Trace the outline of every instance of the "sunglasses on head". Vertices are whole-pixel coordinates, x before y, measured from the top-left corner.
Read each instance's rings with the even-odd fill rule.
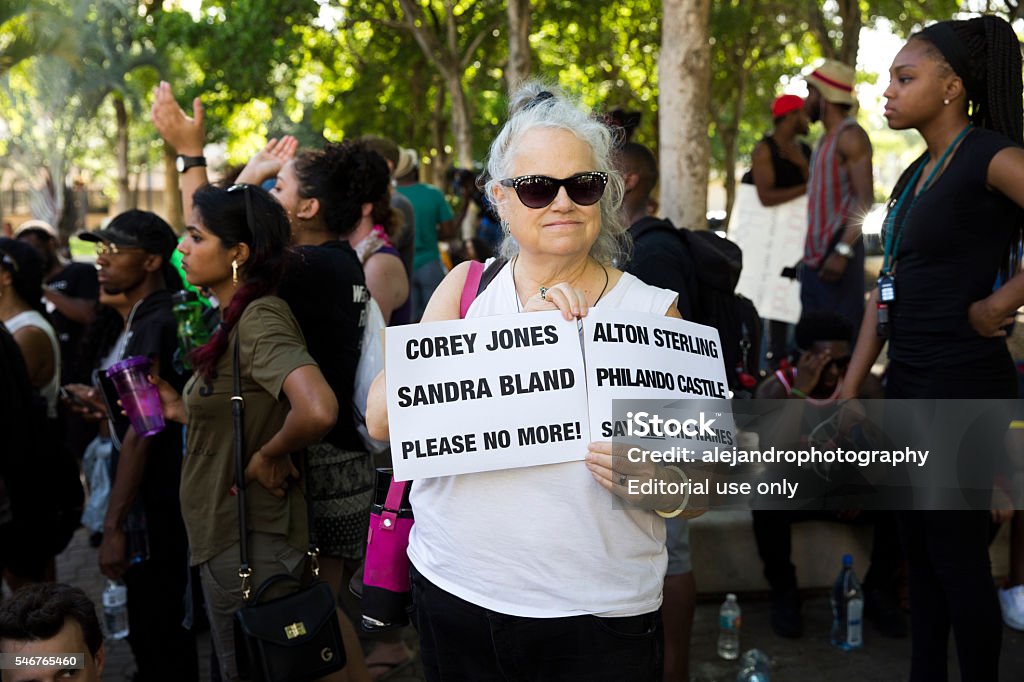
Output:
[[[246,210],[246,222],[250,235],[254,235],[254,228],[251,194],[250,190],[254,187],[254,185],[242,183],[229,186],[226,191],[229,193],[240,191],[244,194]]]
[[[7,265],[16,273],[19,271],[19,267],[17,261],[11,256],[7,252],[0,250],[0,264]]]
[[[584,206],[593,205],[601,199],[608,180],[607,173],[594,171],[575,174],[562,180],[541,175],[529,175],[500,180],[500,184],[514,189],[521,203],[530,208],[537,209],[544,208],[553,202],[561,187],[565,187],[568,196],[574,203]]]

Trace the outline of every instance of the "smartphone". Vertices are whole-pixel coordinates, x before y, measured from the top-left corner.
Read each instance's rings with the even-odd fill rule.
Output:
[[[121,446],[119,434],[126,433],[130,425],[128,417],[124,414],[118,402],[119,397],[112,380],[107,377],[105,370],[95,369],[92,375],[92,384],[99,392],[107,409],[108,419],[110,427],[110,436],[116,448],[120,450]]]
[[[74,393],[66,390],[65,386],[61,386],[58,390],[59,397],[62,399],[89,410],[92,411],[94,408],[80,398]]]

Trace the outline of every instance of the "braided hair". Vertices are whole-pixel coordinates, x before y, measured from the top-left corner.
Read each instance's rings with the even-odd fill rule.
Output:
[[[305,150],[295,157],[294,169],[298,180],[298,194],[304,198],[314,198],[318,199],[326,230],[340,238],[345,238],[356,228],[362,216],[362,206],[366,203],[376,204],[389,199],[390,175],[384,158],[361,140],[346,140],[340,143],[327,143],[322,150]]]
[[[941,22],[950,28],[966,50],[965,73],[957,73],[965,85],[968,119],[972,125],[1001,133],[1017,144],[1024,144],[1024,82],[1022,78],[1021,45],[1011,26],[1003,19],[989,14],[970,19]],[[1012,275],[1020,265],[1024,232],[1024,218],[1018,223],[1018,232],[1006,263],[1000,274],[1005,278]],[[893,208],[917,169],[928,161],[926,152],[905,170],[895,185],[888,203],[889,211]],[[943,55],[923,31],[913,35],[909,40],[917,41],[925,47],[926,53],[950,73],[956,73]]]

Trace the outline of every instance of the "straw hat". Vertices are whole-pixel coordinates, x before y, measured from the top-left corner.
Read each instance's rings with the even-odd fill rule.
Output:
[[[393,174],[393,178],[401,178],[417,167],[418,163],[417,154],[415,150],[406,148],[401,148],[398,163],[395,168]]]
[[[808,84],[815,87],[826,101],[838,104],[854,105],[856,101],[854,95],[855,72],[853,68],[834,60],[827,60],[805,78]]]

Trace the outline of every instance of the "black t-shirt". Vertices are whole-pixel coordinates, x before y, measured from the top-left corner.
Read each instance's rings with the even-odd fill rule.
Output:
[[[335,393],[339,406],[338,421],[324,440],[345,450],[361,450],[366,449],[355,428],[352,406],[352,397],[365,320],[365,307],[369,296],[362,267],[357,256],[347,242],[331,241],[317,247],[305,246],[297,248],[300,263],[286,271],[277,294],[288,303],[304,335],[309,353],[317,363],[327,382]]]
[[[774,189],[783,189],[803,184],[807,181],[803,174],[801,168],[788,159],[782,157],[777,142],[769,135],[765,135],[761,141],[767,145],[769,149],[775,177]],[[806,143],[799,141],[798,143],[802,152],[806,159],[810,160],[813,151]],[[741,182],[745,184],[754,184],[753,173],[749,169],[743,176]]]
[[[177,390],[182,391],[188,378],[174,371],[173,355],[177,346],[176,321],[172,312],[171,292],[167,289],[151,293],[139,304],[132,316],[125,345],[124,358],[140,355],[159,359],[161,377]],[[182,455],[182,430],[180,424],[169,422],[162,432],[149,437],[149,448],[141,487],[146,505],[147,514],[153,514],[163,508],[177,514]],[[124,433],[118,433],[123,443]]]
[[[57,334],[60,346],[62,362],[62,383],[83,382],[86,378],[85,373],[90,368],[80,367],[77,350],[84,332],[85,326],[68,318],[58,310],[54,310],[49,316]],[[46,281],[47,287],[73,298],[90,300],[96,302],[99,296],[99,287],[95,267],[89,264],[72,262],[54,276]]]
[[[632,274],[647,284],[675,291],[678,295],[677,308],[684,319],[693,321],[695,316],[694,298],[697,292],[696,270],[690,253],[678,236],[667,230],[677,230],[670,222],[653,217],[645,217],[632,224],[628,230],[634,239],[633,258],[621,269]],[[655,229],[647,229],[654,224],[660,225]]]
[[[1003,194],[987,189],[987,171],[992,158],[1002,149],[1016,145],[1006,137],[985,129],[975,128],[965,137],[946,169],[914,203],[908,195],[897,219],[897,226],[902,221],[903,234],[898,250],[895,271],[896,299],[890,311],[891,333],[889,355],[891,359],[921,369],[933,369],[958,365],[1005,363],[1006,339],[981,337],[971,327],[967,314],[969,305],[992,294],[999,269],[1006,261],[1012,238],[1021,223],[1022,211]]]

